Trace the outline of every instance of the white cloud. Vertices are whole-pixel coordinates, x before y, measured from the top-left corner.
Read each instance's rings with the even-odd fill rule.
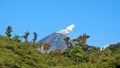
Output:
[[[73,24],[69,26],[65,29],[63,29],[57,32],[57,33],[66,34],[70,33],[73,29],[75,26],[74,24]]]

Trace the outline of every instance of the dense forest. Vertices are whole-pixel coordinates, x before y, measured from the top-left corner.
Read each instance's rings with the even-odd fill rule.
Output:
[[[72,41],[74,41],[76,42],[75,46],[72,46],[71,42],[69,42],[70,37],[67,37],[64,39],[67,45],[71,45],[64,51],[58,50],[53,51],[49,53],[47,53],[48,50],[51,45],[49,43],[45,43],[43,46],[43,47],[46,52],[46,53],[42,53],[38,50],[36,49],[41,47],[41,44],[37,42],[36,43],[37,37],[37,33],[35,32],[33,32],[34,37],[33,38],[32,42],[28,41],[28,38],[30,34],[27,30],[23,36],[15,35],[14,37],[12,34],[12,27],[10,26],[8,26],[5,32],[6,36],[4,36],[0,34],[0,68],[120,68],[120,43],[112,44],[106,48],[101,49],[101,48],[93,46],[88,46],[90,45],[86,44],[87,39],[91,36],[89,36],[85,34],[81,35],[77,38]],[[23,39],[25,40],[20,40]]]

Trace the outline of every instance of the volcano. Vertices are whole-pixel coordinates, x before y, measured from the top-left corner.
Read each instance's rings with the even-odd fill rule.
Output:
[[[48,52],[56,50],[60,50],[64,51],[67,47],[66,43],[65,43],[64,39],[66,36],[66,35],[59,33],[53,33],[51,34],[39,41],[39,43],[44,43],[42,44],[46,43],[50,43],[51,46],[50,47]],[[40,50],[43,52],[44,51],[43,48],[43,46]]]
[[[44,43],[49,43],[50,45],[49,51],[47,52],[50,52],[56,50],[60,50],[64,51],[67,47],[68,46],[70,45],[66,45],[65,40],[64,42],[64,38],[66,38],[66,35],[72,31],[75,26],[73,23],[72,25],[70,25],[64,29],[61,30],[55,33],[53,33],[51,34],[39,41],[40,44],[43,44],[41,48],[38,49],[42,52],[44,52],[44,51],[43,47]]]

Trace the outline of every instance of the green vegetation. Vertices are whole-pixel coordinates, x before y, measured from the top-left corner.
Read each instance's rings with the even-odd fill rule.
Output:
[[[49,53],[49,54],[47,53],[49,49],[50,46],[52,46],[48,43],[43,44],[44,45],[44,49],[46,52],[46,53],[42,53],[36,49],[38,48],[36,47],[41,47],[42,44],[41,44],[36,43],[37,35],[37,33],[34,33],[33,43],[30,43],[28,40],[28,35],[30,34],[29,32],[25,32],[25,34],[23,38],[25,39],[25,41],[21,41],[20,38],[20,36],[16,35],[11,38],[9,37],[13,36],[11,34],[12,31],[11,28],[7,28],[6,33],[7,36],[0,35],[0,68],[119,68],[120,66],[120,43],[114,44],[112,44],[108,47],[102,50],[100,50],[100,48],[92,46],[88,46],[86,43],[87,38],[89,38],[90,37],[85,34],[82,35],[73,41],[78,42],[75,46],[72,46],[72,44],[70,44],[69,40],[71,39],[68,37],[64,39],[67,45],[71,45],[71,47],[67,49],[64,51],[57,50]],[[33,44],[34,42],[34,46]]]
[[[6,33],[7,37],[11,37],[12,35],[11,36],[12,28],[11,26],[8,26],[6,29],[5,35]]]
[[[27,31],[26,31],[24,36],[23,37],[25,40],[25,42],[28,42],[28,36],[31,34]]]
[[[35,32],[33,32],[34,36],[33,40],[33,44],[35,44],[37,39],[37,33]]]

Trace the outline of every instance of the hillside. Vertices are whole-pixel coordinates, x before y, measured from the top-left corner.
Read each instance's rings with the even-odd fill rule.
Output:
[[[112,52],[111,47],[111,46],[107,48],[102,51],[96,48],[95,50],[95,46],[93,49],[92,47],[87,50],[89,51],[86,51],[82,50],[82,47],[77,45],[78,46],[74,46],[72,49],[68,49],[64,52],[63,53],[59,51],[54,51],[49,54],[43,54],[39,52],[36,48],[32,46],[33,45],[27,42],[17,42],[12,39],[5,36],[0,36],[0,56],[1,54],[0,63],[0,68],[31,68],[62,68],[81,68],[79,67],[90,68],[88,67],[93,68],[108,68],[110,67],[115,68],[119,66],[120,66],[120,50],[116,50],[116,52]],[[113,49],[117,46],[118,48],[118,44],[114,45]],[[120,45],[119,46],[120,48]]]
[[[36,42],[35,41],[37,36],[35,32],[34,34],[34,38],[32,43],[28,41],[29,32],[25,32],[25,35],[22,37],[26,40],[25,41],[21,41],[21,39],[19,39],[19,36],[11,37],[11,35],[9,31],[6,36],[0,35],[0,68],[119,68],[120,66],[120,43],[114,44],[112,44],[108,47],[102,50],[100,48],[92,46],[86,45],[86,39],[90,36],[88,36],[85,34],[84,34],[77,38],[72,41],[75,41],[77,44],[74,46],[73,47],[69,41],[69,37],[67,37],[64,39],[66,43],[66,45],[71,45],[70,47],[63,51],[59,50],[55,50],[48,53],[50,45],[51,47],[52,45],[48,43],[46,43],[42,44],[43,48],[45,51],[45,53],[42,53],[38,50],[36,49],[41,48],[41,44]]]

